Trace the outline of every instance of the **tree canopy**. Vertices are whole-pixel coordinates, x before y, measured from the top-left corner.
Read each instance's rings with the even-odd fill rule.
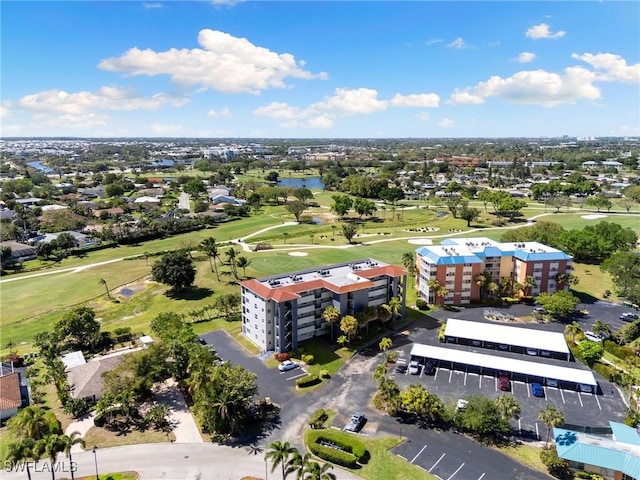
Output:
[[[74,308],[68,312],[55,324],[54,329],[57,338],[63,342],[82,349],[94,348],[100,339],[100,323],[95,318],[95,311],[88,307],[81,306]]]
[[[175,291],[179,291],[192,285],[195,279],[195,275],[196,271],[192,260],[186,252],[168,252],[152,265],[152,275],[154,280],[169,286]]]

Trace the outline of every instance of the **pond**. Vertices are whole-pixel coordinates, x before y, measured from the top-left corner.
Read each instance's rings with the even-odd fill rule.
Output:
[[[309,189],[317,189],[324,190],[324,185],[320,176],[310,176],[309,177],[299,178],[280,178],[277,183],[278,186],[287,186],[295,188],[300,188],[305,187]]]
[[[52,168],[44,166],[41,162],[37,161],[30,161],[32,162],[27,162],[27,165],[40,171],[44,173],[52,173],[54,170]]]

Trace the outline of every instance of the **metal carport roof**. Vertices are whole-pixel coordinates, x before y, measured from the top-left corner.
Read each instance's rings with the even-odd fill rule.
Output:
[[[421,344],[414,344],[410,355],[448,361],[463,364],[494,369],[498,371],[510,372],[553,379],[575,383],[590,385],[596,387],[597,383],[591,371],[559,366],[504,357],[464,351],[447,348]]]
[[[446,323],[445,332],[445,336],[485,341],[497,344],[503,344],[517,346],[527,348],[532,348],[554,352],[561,353],[568,356],[570,352],[563,334],[558,332],[551,332],[533,329],[512,326],[478,322],[449,318]]]

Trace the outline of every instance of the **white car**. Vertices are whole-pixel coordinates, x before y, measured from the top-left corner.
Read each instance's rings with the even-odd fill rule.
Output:
[[[409,369],[409,373],[412,375],[418,375],[420,372],[420,363],[417,361],[414,360],[410,362]]]
[[[556,388],[558,387],[558,383],[556,379],[547,378],[546,380],[546,384],[548,387],[552,387]]]
[[[603,337],[591,331],[585,331],[584,334],[585,338],[590,341],[597,342],[601,342],[603,339]]]
[[[468,401],[464,399],[458,399],[456,406],[456,411],[460,411],[465,409],[468,404]]]
[[[284,372],[297,368],[299,366],[297,363],[290,360],[286,360],[286,361],[281,362],[278,367],[279,371]]]
[[[586,393],[591,393],[593,392],[593,388],[591,385],[585,384],[580,384],[579,387],[580,391]]]

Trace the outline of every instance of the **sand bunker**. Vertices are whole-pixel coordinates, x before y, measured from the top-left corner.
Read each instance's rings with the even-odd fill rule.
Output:
[[[582,215],[581,218],[589,220],[600,219],[605,218],[608,216],[604,214],[591,214],[589,215]]]
[[[300,257],[307,256],[308,254],[307,252],[293,251],[291,252],[289,252],[288,255],[296,257]]]
[[[431,239],[423,238],[413,238],[408,240],[409,245],[410,244],[419,245],[432,245],[433,243]]]

